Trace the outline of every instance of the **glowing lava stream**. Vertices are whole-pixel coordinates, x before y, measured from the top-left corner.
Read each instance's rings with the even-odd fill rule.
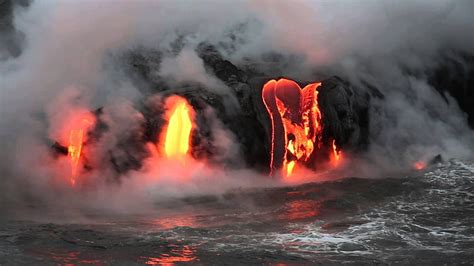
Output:
[[[70,157],[71,169],[71,176],[70,181],[73,186],[75,186],[78,173],[78,169],[80,161],[82,151],[82,147],[85,140],[84,133],[87,129],[92,123],[87,119],[83,118],[81,122],[80,128],[72,129],[69,134],[68,156]]]
[[[321,115],[317,100],[318,91],[317,90],[321,83],[312,83],[301,89],[297,83],[291,80],[285,79],[277,80],[270,80],[263,86],[262,97],[263,101],[270,116],[272,128],[271,158],[270,167],[272,174],[274,170],[281,169],[283,175],[287,177],[291,176],[299,163],[303,164],[309,160],[314,150],[321,146]]]
[[[177,96],[168,97],[167,103],[171,106],[164,143],[164,151],[167,158],[183,158],[188,153],[190,146],[190,137],[193,126],[192,117],[192,108],[184,98]]]
[[[334,139],[332,142],[332,147],[333,157],[332,162],[333,160],[333,165],[336,166],[338,165],[340,160],[342,159],[342,155],[340,150],[338,150]]]

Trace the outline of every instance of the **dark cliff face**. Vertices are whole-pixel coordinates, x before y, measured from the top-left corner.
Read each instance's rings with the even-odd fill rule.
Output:
[[[350,85],[350,84],[337,76],[333,76],[323,81],[318,95],[318,100],[322,115],[323,127],[323,141],[326,145],[333,138],[336,142],[337,146],[345,150],[351,150],[355,151],[365,148],[368,142],[369,134],[369,108],[371,96],[367,93]]]
[[[446,92],[454,98],[455,98],[461,110],[467,114],[468,118],[468,122],[471,128],[474,128],[474,55],[451,53],[447,55],[443,56],[434,70],[430,73],[429,80],[430,84],[434,87],[441,93],[443,97]]]
[[[15,29],[13,21],[14,21],[14,12],[16,8],[21,7],[26,7],[30,5],[31,1],[29,0],[0,0],[0,60],[4,60],[13,57],[17,57],[21,54],[22,46],[24,39],[24,34],[21,32]]]

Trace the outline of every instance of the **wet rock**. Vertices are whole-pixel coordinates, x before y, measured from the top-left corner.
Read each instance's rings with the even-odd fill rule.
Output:
[[[369,115],[370,97],[368,93],[362,93],[353,87],[347,82],[337,76],[333,76],[323,81],[321,87],[319,88],[318,101],[322,115],[323,133],[323,143],[328,144],[331,139],[335,139],[336,145],[344,150],[355,150],[363,147],[368,144],[369,130]]]
[[[441,163],[445,162],[444,161],[444,160],[441,154],[439,154],[435,156],[429,161],[429,163],[427,164],[431,165],[435,165]]]
[[[429,83],[447,100],[445,93],[447,93],[457,100],[460,109],[466,113],[468,117],[468,122],[471,127],[474,127],[474,90],[472,89],[474,86],[474,55],[456,53],[450,52],[443,56],[441,56],[439,62],[434,70],[429,75]]]
[[[68,148],[62,145],[56,141],[51,146],[53,153],[54,156],[63,155],[67,155],[68,153]]]

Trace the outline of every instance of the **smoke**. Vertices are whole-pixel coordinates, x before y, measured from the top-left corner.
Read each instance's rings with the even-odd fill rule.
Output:
[[[159,73],[169,84],[170,87],[178,87],[190,82],[197,83],[204,86],[207,89],[222,94],[228,92],[228,91],[222,89],[226,87],[223,82],[207,73],[204,64],[203,60],[199,57],[194,49],[184,48],[177,56],[164,58],[161,63],[161,67]]]
[[[338,74],[362,88],[370,84],[378,88],[386,97],[383,101],[375,100],[371,113],[371,145],[367,155],[374,165],[382,165],[386,168],[407,166],[410,162],[440,153],[449,157],[469,157],[472,149],[472,134],[466,123],[466,118],[453,99],[446,95],[448,102],[429,85],[427,72],[442,61],[442,52],[474,53],[474,31],[473,2],[440,0],[403,2],[373,1],[201,1],[198,5],[186,1],[52,1],[33,1],[28,8],[14,8],[12,28],[24,36],[20,53],[6,57],[7,50],[0,50],[0,97],[1,101],[0,136],[2,147],[0,154],[0,191],[5,202],[27,201],[31,194],[52,203],[68,193],[52,193],[49,179],[61,177],[67,167],[67,161],[58,163],[49,150],[50,141],[61,140],[58,131],[67,124],[70,113],[103,107],[102,117],[109,128],[90,152],[90,163],[108,165],[103,172],[90,172],[88,177],[106,182],[114,175],[106,156],[121,157],[114,148],[125,139],[136,138],[144,119],[139,110],[144,97],[131,80],[110,57],[138,47],[143,47],[165,51],[159,69],[153,70],[173,86],[193,81],[210,91],[229,96],[229,88],[206,70],[195,49],[202,41],[212,44],[231,61],[241,66],[248,64],[279,70],[279,74],[309,80],[328,74]],[[131,172],[116,192],[98,190],[100,195],[90,196],[97,201],[115,194],[109,202],[126,203],[130,189],[141,195],[160,192],[144,192],[139,183],[144,180],[162,180],[152,186],[167,187],[168,195],[187,194],[170,180],[183,174],[175,167],[166,164],[152,155],[140,170]],[[188,192],[215,192],[221,189],[248,184],[248,179],[240,178],[243,174],[203,168],[196,162],[194,173],[184,173],[196,180],[207,180],[216,185],[214,190],[204,189],[199,181],[189,183],[196,187],[184,189]],[[217,125],[220,148],[235,156],[235,144],[229,136],[223,137],[222,125]],[[268,66],[264,56],[271,53],[281,54],[283,59]],[[177,54],[172,51],[181,44],[183,48]],[[213,176],[223,176],[222,180],[216,180]],[[150,154],[154,151],[138,151]],[[137,206],[144,202],[136,200]]]

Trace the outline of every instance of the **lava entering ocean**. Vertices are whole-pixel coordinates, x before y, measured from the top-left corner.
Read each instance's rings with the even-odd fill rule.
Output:
[[[291,176],[298,167],[306,165],[314,160],[315,151],[322,148],[322,133],[321,112],[318,105],[318,89],[322,83],[312,83],[301,89],[297,83],[288,79],[281,79],[279,80],[270,80],[263,86],[262,97],[263,101],[270,116],[272,129],[271,144],[271,155],[270,168],[272,173],[276,170],[281,170],[281,174],[287,177]],[[332,145],[333,155],[331,159],[335,167],[342,157],[333,140]]]
[[[165,129],[164,140],[162,142],[164,146],[164,153],[167,158],[182,159],[188,154],[190,147],[190,139],[193,126],[193,110],[185,98],[177,96],[172,96],[167,99],[167,105],[169,108],[168,119],[168,123]]]
[[[73,128],[69,132],[69,140],[67,148],[68,148],[68,157],[70,158],[71,170],[70,184],[75,187],[77,179],[79,167],[81,163],[81,159],[83,147],[83,145],[86,140],[86,135],[87,131],[93,124],[93,119],[84,116],[81,118],[76,120],[81,122],[75,122]]]

